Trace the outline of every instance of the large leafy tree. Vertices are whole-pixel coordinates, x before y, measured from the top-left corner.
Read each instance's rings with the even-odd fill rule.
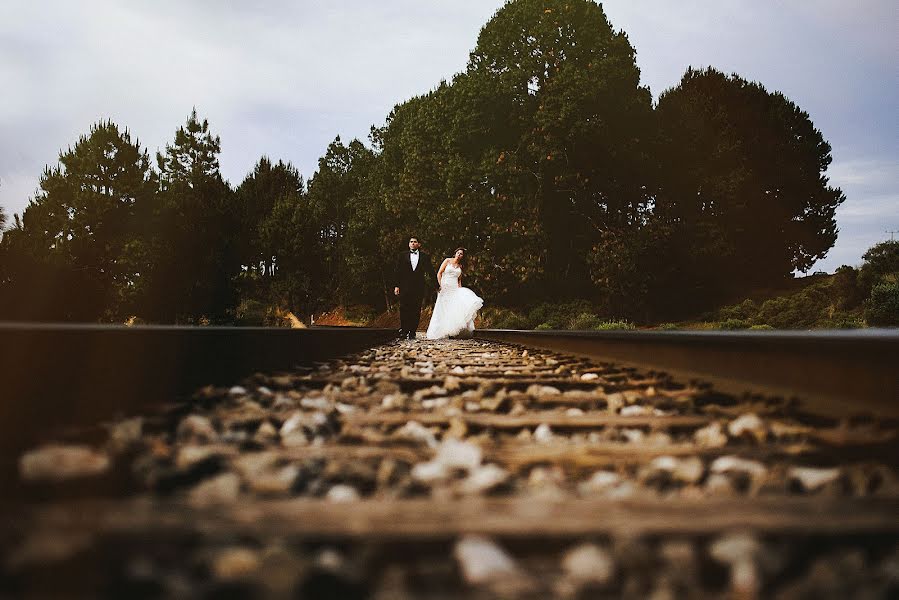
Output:
[[[240,212],[236,204],[236,196],[221,176],[218,158],[221,149],[219,137],[212,134],[207,120],[200,121],[194,108],[185,125],[177,129],[173,143],[166,146],[165,152],[156,153],[160,176],[160,206],[155,215],[149,236],[152,271],[140,312],[155,320],[196,322],[204,318],[213,321],[225,321],[232,317],[237,301],[235,278],[240,269],[238,238],[240,222]]]
[[[331,302],[342,304],[361,301],[378,301],[382,296],[378,282],[384,280],[379,269],[383,269],[376,230],[377,202],[371,192],[369,178],[375,154],[361,142],[355,139],[344,145],[338,136],[328,147],[324,156],[319,160],[317,172],[310,181],[308,190],[310,211],[318,232],[317,238],[321,245],[322,274],[327,286],[320,286],[316,304]],[[377,269],[377,276],[372,271],[373,267]]]
[[[670,264],[686,292],[731,293],[789,277],[794,270],[805,271],[826,254],[836,241],[835,209],[846,198],[839,188],[830,187],[825,173],[831,161],[830,146],[805,112],[780,93],[770,93],[761,85],[711,69],[687,71],[679,85],[661,95],[657,108],[660,133],[659,161],[662,168],[654,216],[670,227]]]
[[[640,224],[647,205],[644,143],[651,126],[651,95],[640,85],[634,50],[623,32],[614,32],[600,6],[588,0],[566,1],[520,0],[506,4],[482,30],[465,76],[487,102],[482,113],[488,139],[494,140],[491,194],[517,198],[528,210],[514,212],[536,218],[525,226],[536,229],[537,254],[528,263],[527,271],[538,270],[534,279],[543,290],[564,296],[592,294],[588,260],[593,254],[598,231],[624,229]]]
[[[241,262],[246,270],[242,277],[245,282],[244,291],[247,296],[261,298],[299,314],[307,314],[314,308],[311,304],[316,282],[323,281],[320,239],[309,206],[304,179],[293,165],[279,161],[276,165],[264,156],[237,189],[238,200],[242,209]]]
[[[648,90],[641,88],[632,47],[623,33],[613,31],[599,5],[586,0],[562,1],[519,0],[505,4],[482,30],[465,72],[425,95],[396,107],[380,133],[384,204],[397,221],[415,229],[441,251],[449,252],[458,244],[469,246],[477,262],[476,280],[484,293],[497,301],[522,302],[540,295],[593,295],[589,263],[599,230],[628,228],[643,220],[647,205],[644,141],[651,131],[651,100]]]
[[[140,149],[127,130],[123,132],[110,120],[95,124],[76,144],[60,154],[58,165],[45,169],[40,181],[40,188],[4,240],[8,250],[7,285],[16,289],[19,317],[88,320],[121,317],[127,300],[142,274],[131,254],[140,212],[153,205],[156,189],[156,180],[147,152]]]

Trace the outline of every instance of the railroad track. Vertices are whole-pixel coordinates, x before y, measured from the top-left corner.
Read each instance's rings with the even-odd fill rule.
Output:
[[[16,455],[16,498],[0,520],[0,596],[203,596],[340,598],[527,598],[890,597],[899,587],[899,426],[884,398],[821,411],[803,398],[707,383],[679,366],[663,370],[608,360],[607,349],[594,355],[581,345],[566,353],[533,347],[565,343],[545,335],[522,346],[485,339],[391,342],[355,354],[282,371],[264,370],[234,384],[198,387],[190,397],[146,405],[128,416],[55,431]],[[510,332],[479,332],[498,339]]]

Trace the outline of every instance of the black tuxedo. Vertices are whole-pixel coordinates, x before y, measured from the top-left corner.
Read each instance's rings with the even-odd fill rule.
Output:
[[[418,327],[420,319],[421,308],[425,292],[425,277],[435,277],[432,263],[429,255],[419,250],[419,260],[417,266],[413,271],[409,251],[405,251],[397,256],[394,267],[394,287],[400,287],[400,333],[405,335],[414,334]]]

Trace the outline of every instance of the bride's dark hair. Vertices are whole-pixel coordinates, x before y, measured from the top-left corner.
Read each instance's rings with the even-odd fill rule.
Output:
[[[459,266],[464,270],[467,266],[467,249],[462,247],[458,247],[453,253],[453,258],[457,252],[461,250],[463,253],[463,255],[459,262]]]

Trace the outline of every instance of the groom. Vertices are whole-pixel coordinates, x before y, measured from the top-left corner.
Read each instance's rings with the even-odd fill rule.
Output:
[[[394,272],[394,294],[399,297],[400,307],[400,338],[413,339],[419,324],[421,309],[425,288],[425,275],[434,276],[434,271],[429,255],[419,250],[421,245],[417,236],[411,236],[408,244],[409,250],[400,254],[396,260]]]

